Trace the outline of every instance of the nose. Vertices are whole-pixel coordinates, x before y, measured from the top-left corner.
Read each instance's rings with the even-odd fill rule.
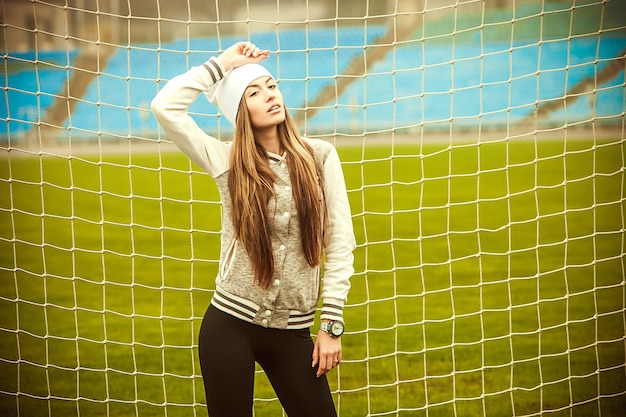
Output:
[[[266,101],[268,102],[274,99],[276,96],[275,90],[274,90],[267,88],[266,89]]]

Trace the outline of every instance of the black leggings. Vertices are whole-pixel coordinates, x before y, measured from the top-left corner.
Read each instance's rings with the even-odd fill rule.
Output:
[[[199,337],[199,355],[208,409],[210,417],[251,417],[253,413],[253,397],[255,366],[255,361],[263,368],[277,395],[287,415],[291,417],[336,417],[336,412],[326,376],[316,377],[317,368],[311,366],[312,361],[313,343],[309,329],[297,330],[283,330],[267,328],[246,322],[223,312],[213,306],[209,306],[202,322]]]

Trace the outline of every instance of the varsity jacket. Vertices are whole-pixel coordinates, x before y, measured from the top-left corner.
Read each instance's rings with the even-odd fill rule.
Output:
[[[275,195],[269,203],[268,211],[272,216],[272,244],[275,267],[270,287],[266,290],[256,284],[250,259],[242,243],[236,239],[232,222],[228,178],[231,142],[223,142],[206,134],[188,114],[188,108],[199,96],[224,77],[225,72],[219,61],[214,56],[207,62],[171,79],[159,92],[151,103],[153,114],[169,138],[196,164],[215,179],[223,207],[219,272],[216,278],[216,289],[211,302],[215,307],[240,319],[266,327],[285,329],[303,329],[313,325],[320,297],[322,301],[321,319],[343,320],[343,309],[350,286],[350,277],[354,274],[353,251],[356,247],[345,183],[340,161],[335,148],[326,141],[306,138],[323,170],[328,226],[324,239],[325,253],[322,278],[320,267],[310,267],[303,253],[299,221],[292,195],[292,186],[286,159],[282,156],[268,152],[270,166],[275,175],[274,189]]]

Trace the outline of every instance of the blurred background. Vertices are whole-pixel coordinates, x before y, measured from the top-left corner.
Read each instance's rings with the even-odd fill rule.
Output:
[[[417,1],[324,1],[304,2],[300,0],[212,1],[189,0],[183,7],[176,2],[56,0],[44,2],[3,0],[1,42],[4,47],[4,98],[0,103],[0,141],[16,143],[60,143],[98,139],[121,140],[155,138],[160,133],[148,105],[164,81],[194,65],[198,65],[236,41],[247,38],[274,52],[266,64],[279,80],[288,105],[306,135],[372,135],[383,132],[416,134],[425,130],[475,135],[478,131],[511,130],[524,134],[539,128],[574,127],[619,128],[625,111],[623,57],[626,52],[625,1],[567,3],[553,0]],[[201,100],[192,108],[200,125],[215,135],[231,132],[228,123],[221,123],[215,108]]]

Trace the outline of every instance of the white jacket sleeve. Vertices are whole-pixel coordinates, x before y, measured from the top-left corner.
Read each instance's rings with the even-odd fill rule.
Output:
[[[171,79],[158,93],[152,101],[151,108],[156,119],[170,139],[196,164],[215,178],[228,169],[228,145],[206,134],[188,114],[189,107],[198,97],[216,83],[220,81],[225,73],[221,63],[213,56],[201,66],[193,67],[188,71]]]
[[[321,318],[332,320],[343,320],[343,309],[350,287],[350,279],[354,273],[354,257],[353,252],[356,247],[350,207],[343,173],[339,157],[335,148],[333,146],[324,164],[325,195],[328,213],[328,230],[325,239],[325,258],[322,296],[323,302]]]

